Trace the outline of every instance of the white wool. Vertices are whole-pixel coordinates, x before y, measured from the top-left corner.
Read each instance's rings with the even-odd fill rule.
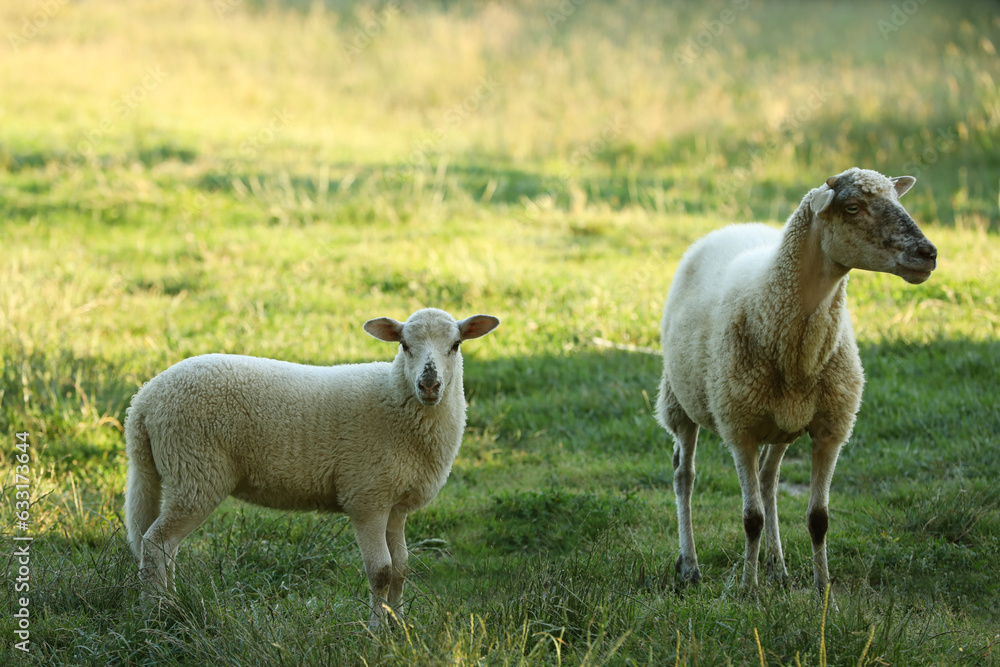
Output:
[[[229,495],[260,505],[282,509],[346,512],[354,525],[372,589],[372,626],[376,628],[386,603],[398,610],[406,559],[404,527],[406,514],[428,504],[444,485],[461,443],[466,417],[459,341],[487,334],[500,320],[482,315],[457,322],[446,312],[428,308],[413,314],[405,324],[385,318],[368,322],[365,330],[383,340],[402,342],[394,361],[322,367],[237,355],[209,354],[180,361],[145,384],[133,398],[125,424],[129,470],[125,509],[129,540],[145,579],[166,586],[171,582],[177,545]]]

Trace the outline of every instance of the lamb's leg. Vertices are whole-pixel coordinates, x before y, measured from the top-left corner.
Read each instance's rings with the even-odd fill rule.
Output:
[[[764,525],[764,509],[759,480],[758,465],[758,447],[755,443],[730,446],[734,458],[743,496],[743,522],[745,534],[745,560],[742,584],[745,591],[754,590],[758,584],[757,576],[760,540]]]
[[[406,576],[408,553],[405,538],[405,523],[407,514],[404,509],[394,507],[390,514],[386,531],[386,541],[390,553],[392,565],[392,571],[387,600],[388,604],[394,611],[398,619],[402,621],[402,611],[401,598]]]
[[[207,519],[224,498],[197,497],[181,499],[171,498],[166,500],[159,516],[149,528],[143,537],[143,547],[140,562],[140,577],[148,583],[159,584],[165,592],[175,590],[174,572],[176,557],[180,542]]]
[[[813,547],[814,575],[814,584],[821,596],[825,594],[829,579],[825,538],[829,523],[829,492],[836,463],[842,443],[834,441],[825,441],[814,437],[812,445],[812,461],[810,491],[810,499],[807,512],[808,527]]]
[[[766,546],[765,561],[769,580],[783,585],[787,580],[787,572],[783,558],[783,551],[780,536],[777,506],[777,496],[780,463],[789,444],[777,444],[764,446],[760,469],[760,479],[762,498],[764,505]]]
[[[370,588],[370,604],[369,629],[373,632],[377,630],[386,613],[388,593],[392,579],[392,560],[386,538],[389,515],[385,513],[361,517],[351,517],[354,524],[356,537],[365,566]]]

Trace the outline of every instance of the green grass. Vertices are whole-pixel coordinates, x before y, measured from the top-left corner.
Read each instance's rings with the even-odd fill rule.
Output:
[[[925,3],[895,32],[881,32],[892,4],[763,2],[653,5],[639,2],[418,4],[181,2],[130,6],[94,1],[3,7],[0,117],[0,409],[3,533],[15,536],[15,431],[31,433],[32,521],[31,654],[14,650],[16,543],[4,538],[0,661],[45,664],[760,665],[1000,665],[1000,437],[1000,209],[999,21],[989,3]],[[913,287],[889,275],[853,274],[848,295],[867,376],[864,404],[833,481],[829,554],[839,610],[824,610],[811,593],[811,548],[804,520],[809,469],[806,440],[787,451],[779,500],[791,586],[746,602],[737,593],[743,546],[739,487],[729,453],[715,435],[702,434],[693,512],[704,582],[682,594],[673,591],[676,527],[669,440],[651,416],[661,364],[656,354],[661,308],[679,258],[691,241],[735,219],[781,223],[810,187],[854,164],[919,178],[904,202],[940,251],[940,267],[927,283]],[[424,305],[502,317],[501,329],[465,348],[468,430],[448,483],[434,502],[408,520],[413,570],[406,593],[410,627],[372,637],[365,631],[366,581],[349,522],[340,516],[272,512],[228,500],[181,548],[177,598],[158,605],[142,599],[122,526],[124,408],[141,383],[183,357],[209,352],[234,352],[322,364],[391,358],[394,349],[363,334],[362,322],[381,315],[402,318]],[[690,63],[674,57],[728,7],[735,16]],[[30,39],[12,41],[37,14],[52,11]]]

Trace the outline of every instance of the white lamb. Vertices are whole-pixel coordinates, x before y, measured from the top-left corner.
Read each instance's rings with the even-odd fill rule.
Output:
[[[716,231],[692,245],[681,260],[670,289],[662,321],[664,364],[656,418],[674,437],[673,469],[678,514],[680,555],[675,566],[681,584],[700,581],[691,517],[691,500],[699,426],[718,433],[733,454],[742,490],[745,560],[742,583],[745,590],[756,588],[760,534],[766,526],[768,578],[783,583],[787,578],[778,528],[777,491],[779,465],[788,446],[806,432],[812,439],[812,466],[807,521],[813,547],[814,584],[822,594],[829,581],[826,553],[829,490],[838,453],[851,434],[860,403],[864,378],[846,302],[847,275],[851,268],[892,273],[915,285],[926,281],[936,266],[937,252],[897,200],[916,182],[912,176],[888,178],[874,171],[851,168],[806,194],[781,231],[759,224],[732,225]],[[758,467],[758,447],[763,445],[763,459]]]
[[[177,547],[228,495],[271,508],[343,512],[350,517],[365,565],[371,592],[370,628],[375,629],[389,608],[398,616],[407,560],[404,526],[407,514],[429,503],[443,487],[461,443],[466,417],[460,342],[485,335],[499,325],[498,318],[480,314],[458,322],[445,311],[424,308],[402,323],[387,317],[366,321],[364,331],[381,340],[401,343],[394,361],[323,367],[236,355],[209,354],[183,360],[152,379],[136,393],[129,408],[125,429],[129,467],[125,506],[128,538],[145,581],[172,588]]]

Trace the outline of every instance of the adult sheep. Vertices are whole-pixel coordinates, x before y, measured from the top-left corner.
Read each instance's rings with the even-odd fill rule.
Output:
[[[936,266],[937,252],[897,200],[916,182],[912,176],[888,178],[874,171],[851,168],[807,193],[781,231],[759,224],[732,225],[716,231],[692,245],[681,260],[669,292],[662,321],[663,371],[657,405],[657,419],[674,437],[673,466],[678,518],[680,555],[675,568],[682,584],[700,581],[691,517],[691,500],[698,430],[701,426],[716,432],[732,451],[742,491],[745,558],[742,583],[745,590],[756,588],[760,537],[766,531],[766,563],[770,580],[787,580],[778,526],[777,491],[779,465],[788,446],[806,432],[812,439],[812,463],[807,522],[813,548],[814,585],[822,594],[829,583],[826,549],[829,491],[838,453],[851,434],[860,405],[864,376],[846,302],[847,275],[851,268],[892,273],[915,285],[926,281]]]
[[[144,580],[171,589],[178,546],[228,495],[270,508],[343,512],[350,517],[365,565],[371,593],[370,629],[376,630],[388,607],[399,616],[407,559],[404,527],[407,514],[429,503],[443,487],[461,443],[466,418],[460,342],[485,335],[500,324],[497,318],[481,314],[457,322],[445,311],[424,308],[403,323],[384,317],[365,322],[364,331],[383,341],[401,343],[394,361],[321,367],[236,355],[211,354],[185,359],[156,376],[136,393],[128,410],[125,431],[129,466],[125,508],[128,538]]]

